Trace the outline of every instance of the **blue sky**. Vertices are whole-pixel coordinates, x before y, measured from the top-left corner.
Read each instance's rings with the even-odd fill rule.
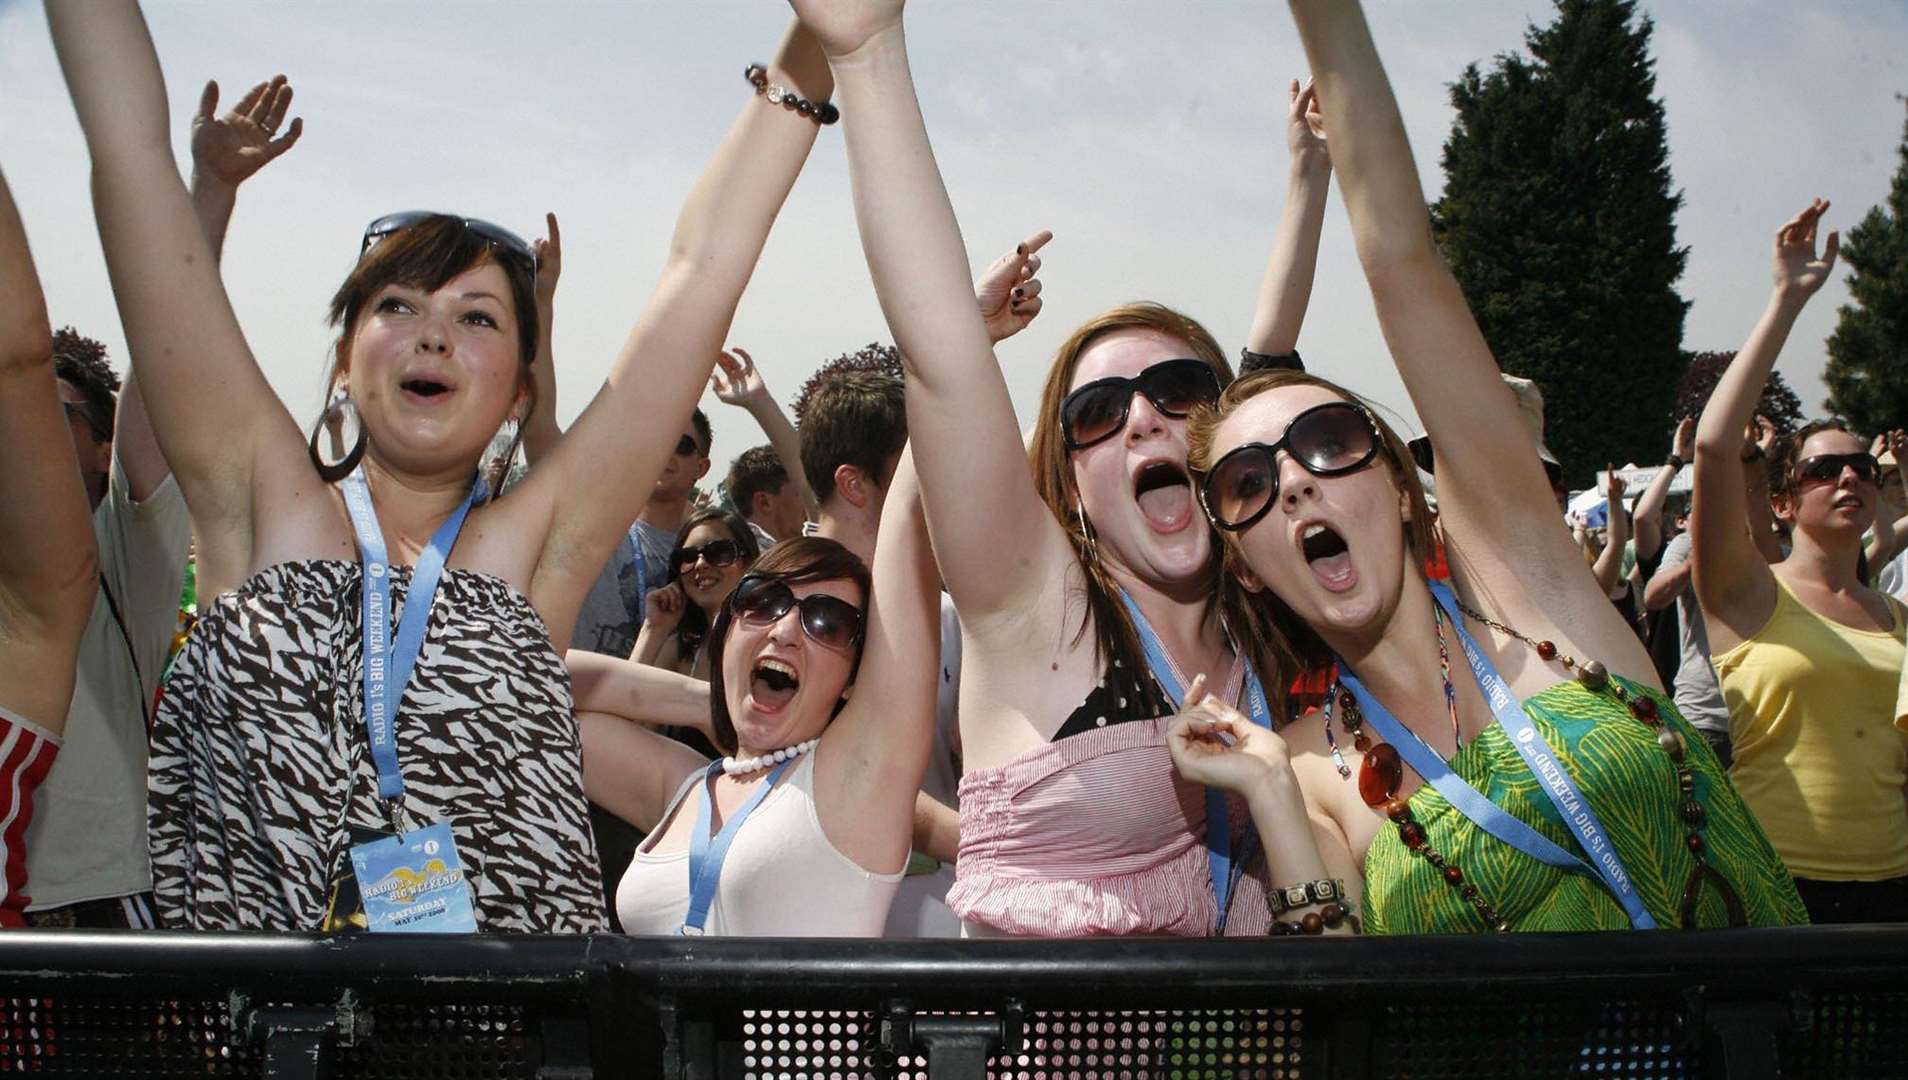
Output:
[[[740,71],[772,50],[787,13],[772,1],[603,4],[247,3],[149,3],[185,163],[185,127],[205,77],[219,78],[228,104],[252,82],[282,70],[294,80],[305,139],[243,190],[224,261],[229,291],[262,367],[297,416],[315,416],[329,338],[322,307],[352,263],[364,222],[393,208],[450,208],[534,233],[547,209],[562,219],[567,246],[556,328],[561,418],[585,405],[654,284],[677,207],[748,91]],[[909,27],[924,111],[977,267],[1038,228],[1051,228],[1042,319],[999,352],[1025,423],[1055,345],[1090,314],[1132,298],[1160,299],[1201,318],[1230,350],[1241,344],[1284,192],[1284,85],[1305,68],[1284,4],[1125,0],[916,2]],[[1830,222],[1844,229],[1885,196],[1905,115],[1894,94],[1908,90],[1908,6],[1891,0],[1806,4],[1722,0],[1653,4],[1660,93],[1668,112],[1673,178],[1685,195],[1678,236],[1692,251],[1681,291],[1691,301],[1686,348],[1734,349],[1766,303],[1773,229],[1817,194],[1833,199]],[[36,4],[0,0],[0,156],[26,220],[56,323],[73,323],[126,358],[90,213],[86,157]],[[856,237],[839,131],[825,132],[774,232],[730,337],[755,355],[783,402],[819,361],[887,336]],[[1442,187],[1438,152],[1452,119],[1444,88],[1467,63],[1520,47],[1525,26],[1551,9],[1537,0],[1369,0],[1368,9],[1431,197]],[[1413,419],[1381,343],[1335,193],[1302,350],[1309,363]],[[1811,412],[1820,410],[1824,341],[1847,291],[1839,273],[1802,318],[1780,364]],[[708,397],[718,473],[738,451],[763,441],[747,416]]]

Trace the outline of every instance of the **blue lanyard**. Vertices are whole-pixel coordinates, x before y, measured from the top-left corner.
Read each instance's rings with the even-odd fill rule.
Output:
[[[1448,764],[1405,725],[1395,719],[1342,663],[1338,664],[1338,677],[1356,697],[1365,717],[1419,775],[1463,814],[1495,838],[1547,864],[1600,878],[1622,905],[1635,929],[1655,929],[1656,924],[1642,903],[1614,847],[1593,811],[1495,667],[1484,657],[1457,614],[1447,586],[1433,582],[1432,594],[1450,617],[1479,686],[1503,730],[1582,846],[1595,860],[1595,866],[1559,846],[1494,803],[1449,769]]]
[[[1224,790],[1208,787],[1206,841],[1209,857],[1209,866],[1217,907],[1215,933],[1223,932],[1229,912],[1233,889],[1230,819]],[[1161,642],[1136,602],[1122,590],[1120,595],[1133,621],[1151,672],[1175,709],[1180,709],[1185,690],[1173,672],[1173,666]],[[1245,682],[1249,719],[1263,727],[1272,728],[1271,711],[1260,679],[1248,661]]]
[[[646,571],[646,558],[643,548],[643,540],[641,530],[636,524],[632,524],[628,533],[634,550],[634,565],[637,588],[637,594],[634,615],[638,625],[642,622],[646,613],[646,598],[648,590]]]
[[[404,783],[399,770],[394,729],[395,698],[400,700],[421,648],[434,595],[447,559],[470,508],[486,488],[479,477],[459,507],[438,529],[416,562],[394,642],[389,644],[390,570],[381,528],[360,466],[341,483],[344,500],[356,534],[362,566],[363,708],[381,798],[392,801],[403,795]]]
[[[797,759],[791,758],[778,764],[745,803],[729,817],[712,841],[709,832],[711,809],[710,785],[722,766],[720,759],[711,763],[698,783],[696,820],[690,848],[689,865],[690,890],[688,908],[678,935],[699,936],[703,933],[710,909],[714,902],[723,865],[732,842],[746,820],[769,794],[778,779]]]

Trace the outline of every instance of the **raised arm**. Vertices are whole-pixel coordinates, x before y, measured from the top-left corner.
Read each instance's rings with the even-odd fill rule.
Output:
[[[793,109],[770,103],[764,94],[746,94],[739,115],[689,195],[679,215],[662,277],[595,398],[538,467],[514,490],[532,515],[549,510],[548,539],[531,584],[531,599],[563,625],[641,507],[681,433],[677,423],[693,411],[772,226],[815,141],[818,124]],[[813,36],[793,23],[767,70],[767,81],[812,102],[825,102],[834,89],[828,66]],[[606,462],[619,463],[619,483],[607,486],[594,482]]]
[[[861,866],[878,870],[891,865],[895,854],[907,852],[913,838],[916,799],[933,743],[940,650],[940,584],[923,514],[921,485],[909,452],[904,450],[882,511],[871,574],[873,585],[861,662],[849,702],[827,730],[816,762],[816,809],[831,841]]]
[[[709,683],[668,670],[583,650],[570,650],[564,658],[571,675],[576,710],[609,714],[644,725],[687,727],[705,730],[710,726]]]
[[[207,82],[191,126],[192,177],[191,192],[196,214],[215,261],[220,259],[229,221],[234,211],[238,186],[294,145],[302,133],[302,118],[294,118],[282,136],[277,133],[290,108],[294,90],[284,74],[253,86],[224,117],[217,116],[219,89],[215,80]]]
[[[1755,633],[1775,609],[1775,588],[1771,572],[1744,523],[1750,519],[1741,472],[1746,430],[1755,419],[1755,408],[1781,348],[1807,300],[1826,282],[1840,244],[1837,232],[1829,232],[1820,257],[1815,252],[1817,224],[1829,204],[1820,198],[1778,230],[1775,241],[1775,281],[1769,303],[1751,334],[1723,374],[1704,409],[1695,434],[1695,472],[1691,516],[1693,585],[1708,622],[1713,646],[1718,653]]]
[[[712,376],[712,386],[719,400],[726,404],[743,408],[750,413],[767,437],[790,482],[795,484],[808,520],[814,521],[820,518],[820,502],[807,481],[801,462],[799,432],[770,393],[750,354],[739,346],[718,354],[716,369]]]
[[[1618,598],[1627,586],[1620,578],[1624,549],[1630,536],[1629,519],[1623,504],[1625,485],[1613,464],[1607,467],[1606,541],[1592,569],[1598,586],[1607,597]]]
[[[1440,519],[1456,540],[1459,536],[1526,537],[1560,566],[1572,556],[1563,532],[1555,527],[1556,505],[1524,427],[1512,421],[1518,410],[1456,282],[1433,243],[1423,191],[1397,105],[1359,5],[1348,0],[1290,0],[1331,136],[1331,156],[1388,349],[1438,455]],[[1479,417],[1499,418],[1502,422],[1479,423]]]
[[[86,498],[55,382],[51,332],[40,285],[21,221],[4,178],[0,176],[0,451],[8,462],[0,471],[0,705],[58,735],[62,732],[73,689],[76,654],[96,596],[97,558]]]
[[[537,262],[535,292],[539,318],[539,342],[532,366],[536,398],[533,408],[524,420],[522,446],[526,464],[534,464],[543,460],[563,434],[556,418],[557,400],[553,345],[554,297],[562,265],[560,228],[555,213],[546,213],[547,237],[536,242],[535,251]]]
[[[53,39],[92,156],[94,205],[115,299],[157,439],[190,504],[203,559],[220,564],[211,577],[223,579],[234,564],[249,565],[254,505],[261,490],[289,500],[315,495],[319,482],[307,463],[302,434],[257,367],[222,288],[213,254],[172,156],[163,77],[142,16],[134,0],[98,0],[47,6]]]
[[[1312,291],[1331,173],[1331,161],[1316,86],[1308,83],[1302,91],[1297,80],[1291,82],[1287,121],[1290,162],[1285,203],[1245,346],[1249,351],[1270,356],[1285,356],[1295,352]]]
[[[1633,512],[1637,557],[1640,563],[1655,555],[1663,544],[1662,514],[1669,490],[1681,468],[1693,458],[1695,417],[1684,417],[1678,424],[1673,434],[1670,460],[1658,472],[1637,502]]]
[[[1005,379],[997,367],[975,297],[964,243],[932,152],[912,83],[898,0],[795,0],[795,6],[821,39],[839,81],[856,215],[877,295],[906,367],[909,430],[942,571],[949,590],[970,626],[1039,594],[1037,587],[1073,557],[1065,536],[1035,489]]]

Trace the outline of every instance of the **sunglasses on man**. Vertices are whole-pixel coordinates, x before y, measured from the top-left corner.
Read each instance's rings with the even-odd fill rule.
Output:
[[[824,647],[839,651],[848,651],[861,639],[863,628],[863,612],[848,602],[826,594],[815,593],[797,599],[787,583],[775,578],[751,574],[745,575],[729,598],[729,605],[737,618],[752,625],[767,626],[779,621],[791,608],[799,608],[801,626],[808,637]]]
[[[1217,372],[1203,360],[1178,357],[1153,364],[1132,378],[1112,377],[1092,381],[1066,395],[1061,407],[1062,433],[1069,451],[1083,450],[1111,438],[1126,426],[1134,393],[1142,393],[1160,414],[1182,420],[1198,406],[1216,403],[1221,391]]]
[[[1275,456],[1282,450],[1313,476],[1332,477],[1357,471],[1370,463],[1382,442],[1375,419],[1360,405],[1339,400],[1307,408],[1292,419],[1282,436],[1275,443],[1251,442],[1238,447],[1221,457],[1206,473],[1200,487],[1200,500],[1214,526],[1227,531],[1240,531],[1259,521],[1275,503],[1279,489],[1279,469]]]
[[[676,457],[695,457],[701,455],[701,448],[693,436],[686,434],[680,437],[673,451]]]

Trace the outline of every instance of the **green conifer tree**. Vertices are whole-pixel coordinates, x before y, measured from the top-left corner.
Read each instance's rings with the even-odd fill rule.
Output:
[[[1655,97],[1650,19],[1636,17],[1634,0],[1556,0],[1556,18],[1549,26],[1527,28],[1528,56],[1500,54],[1487,74],[1473,63],[1449,90],[1458,114],[1442,156],[1447,188],[1431,212],[1439,242],[1502,368],[1537,381],[1546,398],[1547,440],[1574,486],[1583,486],[1605,462],[1656,460],[1684,360],[1681,345],[1687,303],[1676,290],[1688,253],[1676,243],[1674,215],[1682,200],[1671,184],[1663,106]]]
[[[1839,322],[1828,341],[1829,358],[1822,377],[1829,389],[1828,408],[1862,432],[1871,433],[1902,426],[1908,421],[1908,125],[1905,121],[1897,168],[1886,203],[1872,207],[1862,221],[1847,232],[1840,248],[1852,301],[1839,309]]]

